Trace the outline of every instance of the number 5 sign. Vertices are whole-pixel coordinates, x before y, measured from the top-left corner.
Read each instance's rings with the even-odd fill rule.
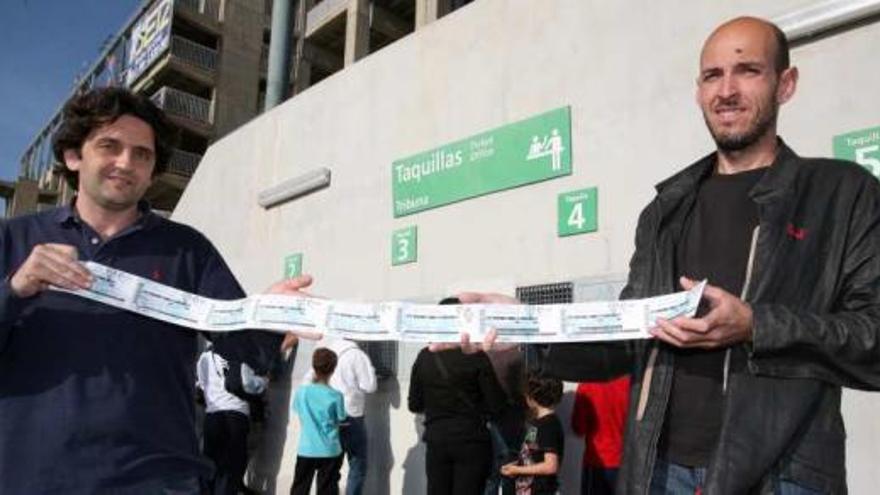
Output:
[[[596,187],[563,193],[558,196],[558,233],[560,237],[597,231],[597,203],[598,191]]]
[[[853,161],[866,169],[880,179],[880,127],[874,127],[833,137],[833,153],[835,158]]]
[[[417,261],[417,226],[411,226],[401,229],[395,230],[392,234],[392,250],[391,257],[393,266],[400,265]]]

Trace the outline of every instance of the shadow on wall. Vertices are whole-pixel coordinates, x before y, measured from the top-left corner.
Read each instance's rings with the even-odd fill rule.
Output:
[[[402,466],[404,473],[402,494],[418,494],[427,492],[425,465],[426,459],[426,450],[425,443],[421,440],[424,433],[423,415],[414,415],[413,418],[418,441],[407,453]]]
[[[563,461],[559,474],[560,494],[581,493],[582,460],[584,447],[584,440],[577,436],[571,428],[571,418],[575,396],[574,390],[567,390],[564,394],[560,403],[556,409],[556,413],[563,425],[565,436],[565,449]],[[566,388],[571,387],[572,383],[567,383]]]
[[[294,375],[300,380],[305,369],[295,370],[294,359],[290,359],[270,384],[267,395],[267,407],[270,413],[262,430],[252,430],[250,442],[255,448],[252,452],[246,477],[246,485],[257,493],[269,495],[287,492],[288,487],[280,486],[276,489],[277,481],[282,468],[282,462],[291,416],[289,404],[292,399]],[[400,408],[400,384],[394,377],[379,380],[377,392],[367,395],[365,415],[369,450],[367,473],[363,492],[372,495],[391,495],[391,472],[395,464],[395,460],[392,445],[392,430],[390,410]],[[421,492],[404,491],[404,493],[424,493],[424,457],[422,453],[415,473],[422,488]],[[340,492],[344,492],[347,470],[347,461],[341,471]],[[304,356],[310,356],[312,347],[301,348]],[[296,356],[296,349],[290,356]],[[311,359],[303,359],[304,364]]]
[[[267,391],[267,408],[269,413],[263,426],[252,426],[249,444],[251,454],[245,484],[257,493],[268,495],[287,492],[288,487],[281,487],[276,491],[276,482],[282,469],[282,462],[290,419],[290,405],[296,349],[290,358],[279,367]],[[401,438],[400,430],[392,436],[392,428],[399,429],[406,427],[402,424],[392,426],[391,411],[399,409],[401,404],[400,383],[396,377],[379,380],[378,389],[375,393],[367,395],[366,408],[366,419],[369,453],[364,492],[371,495],[391,495],[391,474],[396,461],[392,441],[393,437]],[[566,438],[565,455],[559,477],[561,493],[579,493],[583,441],[570,430],[570,421],[574,395],[573,390],[567,390],[556,411],[564,427]],[[426,447],[421,439],[424,432],[423,416],[415,414],[412,418],[416,440],[408,449],[400,466],[403,471],[401,494],[422,494],[427,492],[425,468]],[[347,463],[341,472],[340,491],[345,490]],[[404,449],[398,444],[398,453]],[[311,349],[301,349],[308,353]]]
[[[364,488],[364,493],[379,495],[391,495],[390,475],[395,462],[393,450],[391,443],[392,438],[390,412],[392,408],[396,409],[400,408],[400,386],[396,376],[385,379],[380,379],[377,392],[367,395],[366,408],[366,419],[368,443],[368,465]],[[404,493],[414,493],[405,490]]]
[[[297,348],[294,348],[290,354],[290,358],[282,363],[277,370],[267,389],[266,399],[267,417],[262,426],[252,427],[249,439],[249,452],[251,452],[246,478],[246,485],[261,494],[272,495],[276,493],[276,480],[280,471],[290,415],[290,406],[292,387],[292,376]]]

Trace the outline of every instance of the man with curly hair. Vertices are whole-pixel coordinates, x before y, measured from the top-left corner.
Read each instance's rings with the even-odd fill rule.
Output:
[[[72,99],[63,109],[63,123],[55,135],[53,151],[76,195],[69,205],[5,221],[0,226],[0,402],[0,493],[199,493],[201,481],[211,476],[211,464],[200,455],[195,432],[194,371],[198,333],[47,288],[84,289],[94,280],[81,261],[94,261],[189,292],[218,299],[235,299],[245,295],[214,246],[195,229],[158,217],[142,199],[153,179],[165,170],[176,132],[163,114],[148,98],[117,88],[96,89]],[[226,358],[245,362],[259,372],[266,372],[278,352],[281,337],[263,332],[250,331],[214,337],[214,349]],[[310,282],[306,277],[275,284],[271,292],[294,292]]]

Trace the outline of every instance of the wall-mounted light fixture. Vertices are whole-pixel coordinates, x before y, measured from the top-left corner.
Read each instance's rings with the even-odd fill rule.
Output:
[[[258,204],[266,210],[273,207],[323,188],[329,186],[331,179],[331,170],[325,167],[320,167],[263,190],[258,195]]]
[[[825,0],[772,19],[785,33],[790,43],[796,43],[831,30],[838,29],[848,25],[854,25],[863,20],[871,17],[880,14],[880,0]]]

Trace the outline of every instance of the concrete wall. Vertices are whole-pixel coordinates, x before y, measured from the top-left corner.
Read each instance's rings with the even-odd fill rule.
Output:
[[[9,208],[9,217],[36,212],[38,208],[39,198],[39,185],[37,181],[20,177],[15,186],[15,190]]]
[[[195,225],[212,238],[248,290],[260,291],[281,275],[283,256],[302,251],[305,270],[317,278],[313,292],[341,299],[432,299],[460,288],[512,291],[515,286],[625,273],[638,213],[651,197],[653,184],[713,149],[693,98],[700,44],[715,25],[728,18],[745,13],[774,17],[813,3],[803,0],[716,2],[605,2],[596,0],[479,0],[346,69],[212,145],[175,212],[175,219]],[[391,161],[563,105],[572,105],[573,175],[475,199],[399,219],[391,218]],[[879,71],[873,70],[880,33],[877,24],[870,24],[797,47],[793,58],[803,74],[798,96],[782,110],[781,133],[801,155],[830,155],[832,135],[877,125]],[[423,493],[423,448],[418,441],[418,422],[405,408],[409,367],[418,347],[400,346],[398,376],[384,381],[368,407],[373,456],[368,483],[371,493]],[[880,410],[880,401],[873,395],[847,393],[845,410],[850,432],[848,459],[852,493],[869,493],[880,484],[880,476],[870,464],[880,430],[873,419]],[[266,487],[276,478],[279,492],[289,489],[296,446],[296,421],[286,422],[288,389],[274,391],[277,424],[270,428],[271,452],[261,456]],[[556,194],[591,186],[599,187],[599,232],[568,238],[556,237]],[[256,205],[257,192],[320,165],[333,170],[332,187],[266,212]],[[398,267],[390,267],[391,230],[413,224],[419,225],[419,262]],[[564,493],[572,493],[579,455],[573,443],[566,458]],[[297,384],[311,345],[303,346],[290,383]]]
[[[264,2],[247,0],[226,0],[225,4],[221,43],[219,49],[221,66],[218,71],[215,91],[217,95],[214,105],[215,136],[222,136],[251,119],[257,112],[256,108],[259,89],[260,71],[260,55],[262,47],[264,16]]]

